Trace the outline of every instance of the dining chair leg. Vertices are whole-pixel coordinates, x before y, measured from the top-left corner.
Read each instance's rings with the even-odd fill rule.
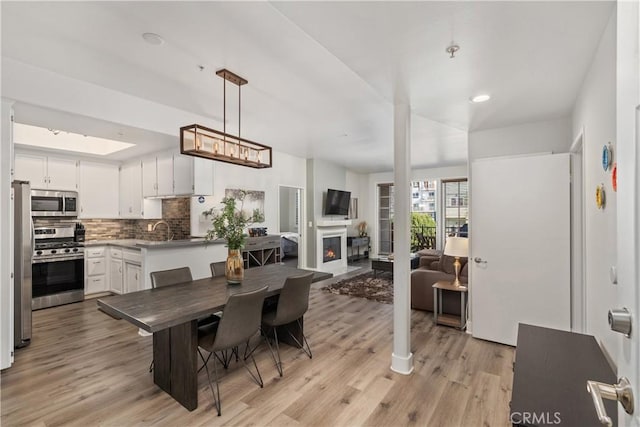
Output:
[[[153,371],[154,367],[154,360],[152,360],[152,361],[149,368],[149,373],[151,373]]]
[[[257,364],[253,355],[255,348],[249,351],[249,341],[247,341],[243,358],[242,359],[244,365],[254,381],[263,389],[264,383],[260,373]],[[247,358],[251,358],[255,368],[257,376],[253,374],[246,362]]]
[[[288,332],[290,336],[296,343],[305,353],[311,360],[312,358],[312,353],[309,345],[303,330],[302,324],[300,320],[301,319],[297,319],[297,323],[301,334],[302,336],[302,343],[300,343],[293,333],[289,330]]]
[[[214,370],[214,374],[216,386],[217,395],[213,388],[209,371],[206,362],[204,365],[207,375],[209,384],[214,398],[214,402],[219,416],[221,416],[221,401],[219,387],[217,371],[216,360],[217,356],[213,358]],[[199,348],[198,352],[203,361],[205,360]]]
[[[274,340],[276,349],[274,353],[273,347],[272,347],[267,333],[263,333],[264,337],[266,341],[280,376],[281,377],[283,376],[283,372],[282,365],[280,357],[278,340],[277,335],[277,331],[275,327],[271,327],[274,334]]]
[[[198,350],[203,361],[203,365],[197,370],[197,373],[201,372],[202,369],[206,367],[205,366],[208,362],[211,357],[211,355],[214,353],[209,353],[209,354],[206,359],[206,360],[203,358],[201,352],[200,354],[200,350]]]

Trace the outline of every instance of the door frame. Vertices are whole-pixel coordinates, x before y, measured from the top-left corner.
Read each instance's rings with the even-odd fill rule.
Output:
[[[573,142],[570,149],[571,159],[571,194],[571,272],[571,328],[573,332],[585,333],[587,329],[587,289],[585,279],[586,237],[584,174],[585,167],[584,152],[584,128],[582,127]]]
[[[286,188],[298,190],[300,198],[298,205],[299,230],[300,238],[298,244],[298,268],[307,268],[307,264],[306,229],[306,207],[305,188],[300,186],[293,185],[279,184],[278,189],[277,217],[278,219],[278,231],[280,234],[280,192],[281,188]]]

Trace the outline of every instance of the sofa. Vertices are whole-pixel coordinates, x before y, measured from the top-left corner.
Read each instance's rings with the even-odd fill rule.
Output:
[[[446,255],[428,254],[421,254],[419,268],[411,272],[411,308],[429,311],[434,311],[434,293],[432,285],[439,281],[446,281],[453,282],[455,279],[454,258]],[[444,290],[443,293],[443,313],[455,315],[460,315],[460,298],[458,293]],[[468,258],[460,258],[461,268],[460,277],[460,281],[464,283],[468,283]]]

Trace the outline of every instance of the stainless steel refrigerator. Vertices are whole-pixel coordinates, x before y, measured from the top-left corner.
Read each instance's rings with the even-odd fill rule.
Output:
[[[31,214],[31,188],[28,181],[14,181],[12,184],[14,196],[14,334],[14,347],[24,347],[30,343],[32,330],[32,259],[34,244],[33,224]]]

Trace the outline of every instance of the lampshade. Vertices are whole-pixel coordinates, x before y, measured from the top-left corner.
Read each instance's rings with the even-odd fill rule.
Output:
[[[459,257],[468,257],[468,238],[458,237],[448,237],[445,245],[444,254],[448,256]]]

